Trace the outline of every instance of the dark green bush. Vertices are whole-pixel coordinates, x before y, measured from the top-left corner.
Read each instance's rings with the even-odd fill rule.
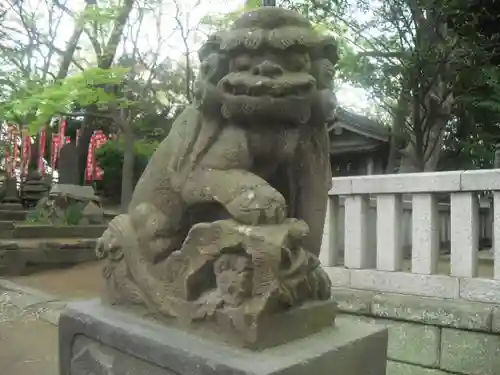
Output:
[[[96,182],[97,190],[101,190],[105,197],[117,202],[119,202],[121,194],[122,169],[123,165],[123,142],[115,140],[110,140],[100,147],[96,152],[96,159],[100,166],[104,172],[103,180]],[[134,142],[134,184],[138,181],[150,158],[158,145],[158,142],[150,142],[139,140]]]

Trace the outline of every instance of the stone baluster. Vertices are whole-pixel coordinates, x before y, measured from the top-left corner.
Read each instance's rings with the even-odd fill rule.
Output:
[[[319,258],[323,266],[331,267],[339,265],[340,261],[338,228],[338,224],[340,212],[339,207],[339,196],[330,196],[327,202],[327,208],[321,249]]]
[[[430,193],[416,193],[413,195],[412,214],[412,273],[423,274],[433,274],[437,273],[437,268],[439,256],[439,222],[436,197]]]
[[[377,264],[377,269],[389,271],[397,271],[401,270],[402,266],[402,199],[400,194],[382,194],[377,196],[377,218],[376,222],[377,240],[377,250],[376,254]]]
[[[493,199],[493,213],[494,217],[493,222],[493,241],[494,263],[494,278],[500,281],[500,191],[494,191],[493,194],[494,198]]]
[[[348,268],[360,269],[373,268],[375,265],[375,248],[369,249],[367,241],[368,211],[368,197],[364,195],[352,195],[345,198],[345,251],[344,255],[345,261],[345,266]]]
[[[478,264],[479,217],[479,210],[477,193],[473,192],[457,192],[451,194],[451,276],[472,277],[477,276]]]

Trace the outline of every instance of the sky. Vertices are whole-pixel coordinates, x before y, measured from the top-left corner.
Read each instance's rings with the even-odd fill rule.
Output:
[[[195,52],[205,40],[209,30],[205,27],[200,30],[200,21],[207,15],[219,15],[237,10],[243,7],[245,0],[171,0],[169,1],[160,1],[163,5],[150,11],[140,28],[138,40],[144,51],[150,51],[158,47],[161,56],[160,60],[167,58],[172,59],[182,59],[186,49],[183,38],[176,21],[176,9],[175,2],[179,3],[180,12],[178,17],[185,32],[189,29],[188,48],[193,53],[192,57],[196,58]],[[344,84],[336,86],[336,93],[340,105],[362,114],[367,113],[373,113],[373,104],[364,91]],[[69,17],[64,17],[55,41],[59,47],[63,47],[66,43],[69,36],[68,30],[73,30],[73,20]],[[40,17],[37,27],[42,27],[48,24],[41,9],[46,5],[44,0],[26,0],[23,6],[38,10]],[[94,55],[92,46],[83,34],[80,40],[81,49],[77,52],[82,57],[93,59]],[[69,0],[67,3],[75,12],[84,8],[85,0]],[[125,38],[122,47],[130,49],[132,43]],[[134,22],[133,17],[137,17],[137,13],[134,13],[130,22]],[[133,35],[136,31],[130,31],[128,35]]]
[[[194,28],[199,24],[201,19],[208,14],[218,14],[231,12],[241,8],[245,2],[244,0],[180,0],[181,3],[189,25]],[[347,85],[340,85],[336,90],[339,103],[343,107],[351,109],[362,114],[373,110],[372,103],[364,90]],[[180,32],[175,32],[171,38],[171,43],[179,57],[184,53],[183,42]],[[191,49],[195,50],[200,46],[203,41],[203,35],[198,35],[190,41]],[[165,22],[165,29],[172,29],[176,26],[174,22],[171,23]]]

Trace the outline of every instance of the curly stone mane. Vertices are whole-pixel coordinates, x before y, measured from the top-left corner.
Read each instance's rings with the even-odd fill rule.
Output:
[[[216,33],[210,36],[199,52],[200,72],[196,86],[195,95],[197,106],[205,113],[209,112],[227,118],[233,115],[252,116],[260,112],[267,116],[274,114],[286,117],[289,113],[301,123],[309,122],[312,112],[316,112],[317,120],[324,121],[327,115],[321,107],[325,100],[322,96],[330,98],[335,70],[334,67],[338,60],[337,42],[331,37],[321,35],[315,31],[309,21],[296,13],[278,8],[265,7],[245,14],[235,21],[230,30]],[[263,79],[262,75],[243,71],[235,71],[231,67],[231,60],[240,55],[261,56],[268,51],[276,51],[279,55],[296,52],[306,56],[309,62],[307,68],[300,71],[292,71],[284,69],[282,74]],[[273,100],[261,100],[265,95]],[[318,116],[318,111],[323,114]]]

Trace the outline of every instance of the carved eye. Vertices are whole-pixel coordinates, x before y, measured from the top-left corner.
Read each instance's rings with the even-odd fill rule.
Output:
[[[306,71],[310,70],[311,65],[311,61],[310,56],[306,53],[290,53],[287,57],[286,62],[287,60],[287,67],[289,71],[296,72]]]
[[[242,55],[235,57],[231,62],[231,71],[247,71],[251,69],[252,62],[250,56],[246,55]]]

